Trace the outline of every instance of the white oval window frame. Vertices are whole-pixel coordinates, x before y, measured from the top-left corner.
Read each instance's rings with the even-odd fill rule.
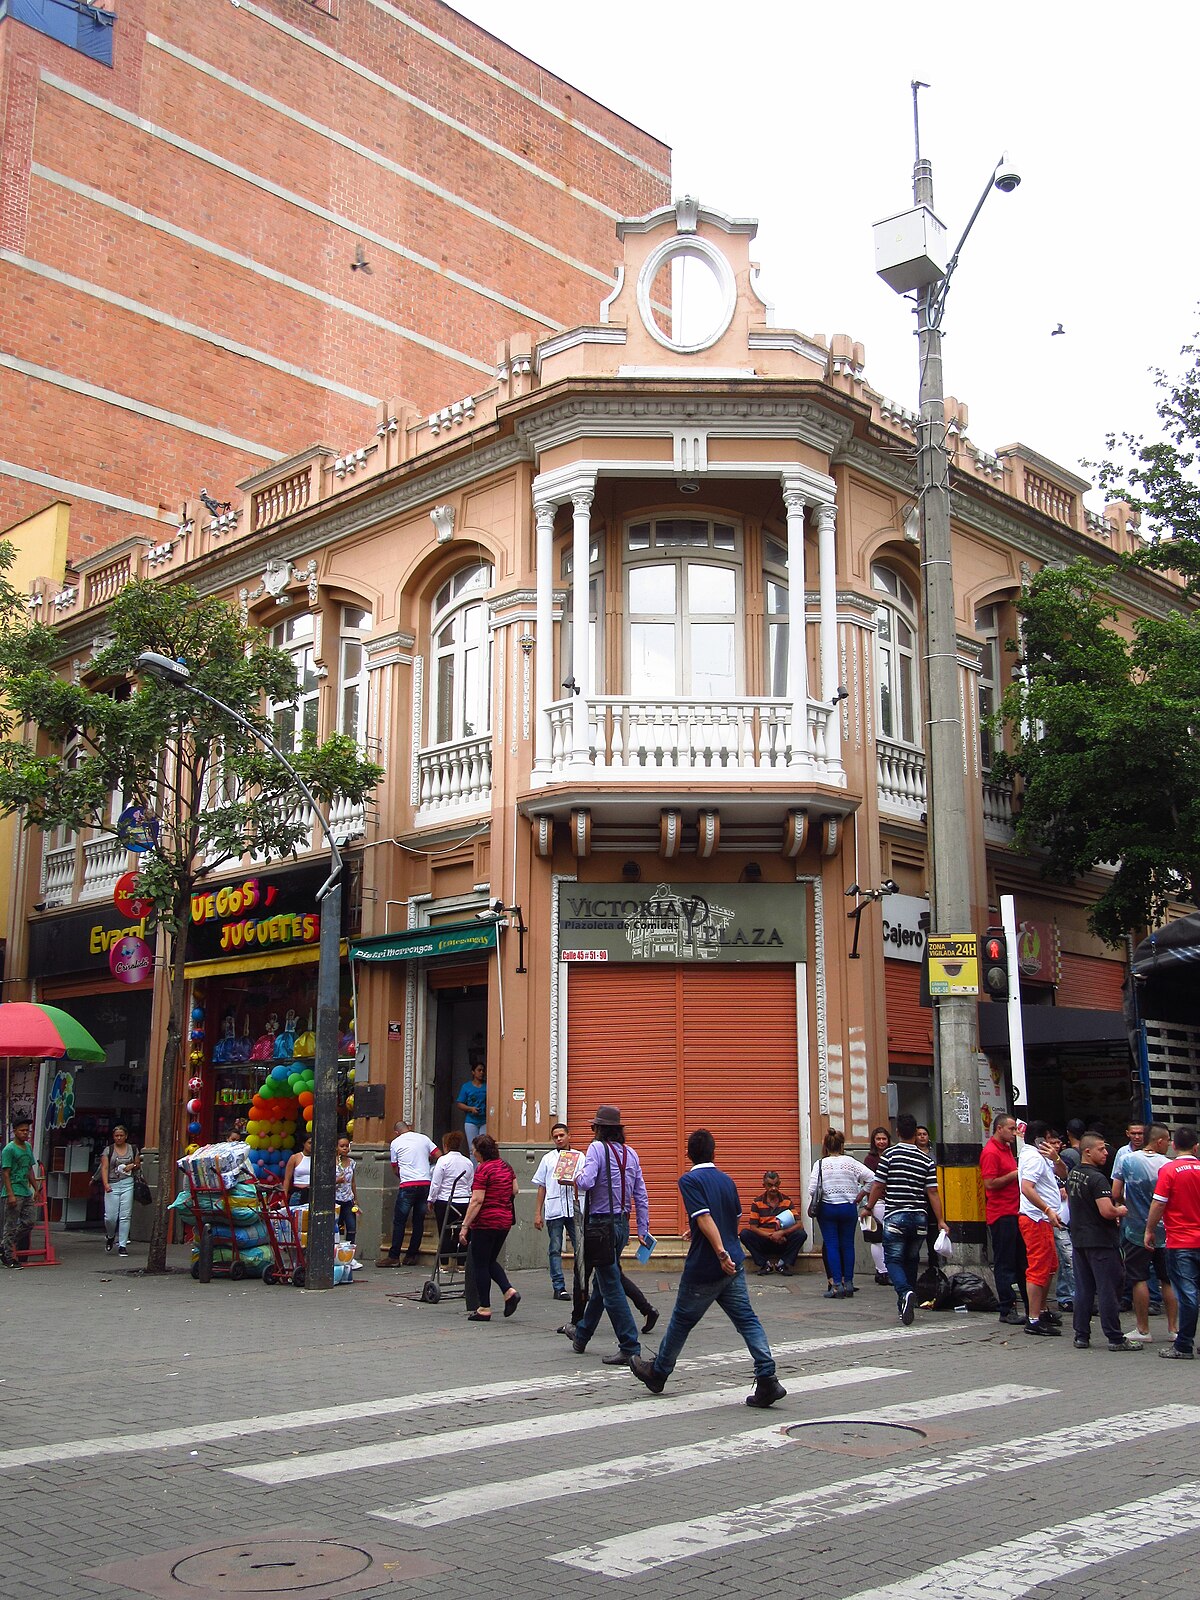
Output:
[[[676,353],[693,354],[709,348],[721,338],[729,328],[736,306],[736,284],[733,271],[726,257],[708,241],[696,235],[676,236],[665,241],[647,258],[639,275],[637,287],[637,300],[640,316],[646,329],[659,344]],[[721,315],[715,330],[702,340],[693,342],[677,342],[664,333],[655,321],[650,298],[651,288],[660,270],[676,255],[700,256],[714,270],[722,298]]]

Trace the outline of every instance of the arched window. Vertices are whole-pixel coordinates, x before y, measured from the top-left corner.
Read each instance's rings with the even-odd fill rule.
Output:
[[[306,737],[316,738],[318,730],[319,686],[314,654],[314,618],[310,611],[300,611],[271,630],[271,642],[274,647],[291,655],[295,666],[297,686],[297,705],[272,705],[269,710],[276,741],[285,753],[294,753]]]
[[[975,609],[975,630],[980,639],[982,650],[978,691],[979,697],[981,764],[984,771],[990,771],[996,747],[995,736],[987,722],[996,712],[1000,690],[1000,607],[996,603]]]
[[[631,688],[641,697],[688,697],[715,701],[739,695],[742,681],[742,645],[740,636],[742,605],[740,552],[736,529],[728,523],[676,518],[637,523],[628,528],[626,543],[626,678]]]
[[[364,608],[345,604],[341,609],[338,732],[355,739],[361,748],[365,746],[367,721],[367,678],[363,640],[373,625],[372,613]]]
[[[494,584],[494,570],[490,563],[478,562],[455,572],[439,591],[434,601],[431,627],[434,693],[430,730],[433,744],[441,744],[475,736],[490,730],[491,655],[488,638],[488,606],[482,597]]]
[[[602,693],[604,681],[602,660],[603,654],[602,624],[603,606],[603,547],[601,535],[593,531],[589,543],[589,641],[594,687]],[[575,670],[576,665],[573,650],[573,614],[571,597],[568,593],[560,633],[560,684],[573,676],[578,683],[583,676]],[[570,586],[573,570],[573,545],[569,540],[561,555],[560,572],[563,583]]]
[[[907,582],[896,572],[885,566],[873,565],[871,571],[872,586],[880,596],[876,612],[876,653],[879,733],[882,737],[911,744],[918,744],[918,680],[916,654],[918,628],[916,599]]]

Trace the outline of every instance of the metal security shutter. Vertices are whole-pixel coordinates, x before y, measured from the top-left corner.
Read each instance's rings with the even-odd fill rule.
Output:
[[[709,1127],[717,1141],[719,1165],[734,1177],[747,1209],[767,1167],[778,1168],[785,1191],[800,1202],[799,1129],[795,968],[747,967],[699,970],[682,967],[586,967],[571,970],[568,981],[568,1120],[579,1148],[599,1102],[619,1104],[630,1140],[642,1159],[656,1232],[680,1231],[685,1223],[677,1189],[678,1175],[686,1168],[685,1137],[694,1127]]]
[[[693,1128],[708,1127],[717,1141],[717,1164],[736,1181],[745,1211],[761,1189],[763,1170],[778,1169],[782,1187],[802,1213],[805,1199],[800,1192],[796,968],[747,966],[701,970],[680,968],[683,993],[683,1121],[681,1143]]]
[[[930,1065],[933,1058],[933,1011],[920,1005],[920,984],[921,968],[918,963],[884,960],[888,1060],[898,1064]]]
[[[1123,1004],[1122,988],[1126,975],[1125,962],[1085,956],[1064,952],[1061,957],[1061,976],[1056,998],[1060,1006],[1116,1012],[1121,1012]]]

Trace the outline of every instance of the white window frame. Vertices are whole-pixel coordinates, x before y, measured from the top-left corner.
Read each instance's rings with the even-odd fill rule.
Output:
[[[491,728],[492,657],[489,608],[486,596],[495,585],[494,564],[481,560],[455,570],[440,587],[432,605],[430,625],[429,747],[489,735]],[[476,694],[482,725],[468,729],[465,725],[463,692],[468,676],[467,659],[472,648],[478,651]],[[445,659],[453,662],[452,685],[453,702],[447,734],[440,738],[443,719],[441,667]],[[452,624],[464,624],[469,612],[478,609],[480,629],[476,637],[467,637],[464,627],[456,629],[458,636],[441,645],[439,639]]]
[[[272,646],[292,656],[295,669],[298,694],[294,710],[289,704],[270,702],[268,716],[272,726],[272,736],[287,755],[295,753],[305,732],[311,732],[314,738],[319,737],[319,707],[320,681],[315,662],[315,619],[312,611],[297,611],[273,626],[270,634]]]
[[[337,703],[337,731],[354,739],[360,749],[365,749],[367,740],[369,675],[367,669],[365,638],[373,629],[373,615],[367,607],[344,604],[340,607],[338,696]],[[347,694],[351,689],[356,692],[356,714],[353,719],[354,726],[347,726]],[[357,670],[351,673],[347,664],[350,653],[355,649],[359,652]]]
[[[919,666],[920,621],[915,593],[902,573],[884,562],[871,564],[871,584],[877,597],[875,650],[876,658],[876,708],[880,736],[895,743],[921,749],[921,686]],[[890,684],[896,686],[896,705],[888,708],[885,698]],[[903,640],[901,628],[908,630],[910,642]],[[908,728],[904,725],[906,707],[908,712]],[[889,716],[889,710],[899,714]]]
[[[632,670],[633,654],[632,631],[638,624],[669,624],[675,628],[675,686],[668,698],[736,699],[745,693],[745,666],[743,530],[736,518],[677,516],[631,517],[625,525],[623,544],[624,655],[626,682]],[[709,624],[733,626],[732,656],[735,682],[723,695],[698,697],[693,688],[692,628]],[[692,611],[688,599],[688,568],[694,565],[731,571],[734,577],[733,613]],[[630,600],[630,578],[635,572],[651,567],[675,567],[675,607],[673,613],[633,612]],[[666,531],[672,524],[691,523],[707,528],[707,545],[671,543]],[[648,526],[647,547],[633,550],[630,542],[634,532]],[[727,551],[716,544],[716,529],[732,530],[732,545]]]

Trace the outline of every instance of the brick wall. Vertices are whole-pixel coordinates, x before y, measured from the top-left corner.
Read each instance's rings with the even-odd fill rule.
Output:
[[[11,21],[0,25],[0,173],[0,401],[6,421],[0,468],[0,529],[62,497],[72,500],[70,556],[76,560],[135,532],[155,535],[203,483],[224,498],[237,480],[318,440],[342,450],[369,437],[375,400],[402,394],[429,410],[487,386],[496,342],[519,329],[535,336],[594,317],[618,253],[613,221],[670,199],[668,149],[434,0],[244,0],[244,4],[127,0],[119,9],[111,71]],[[372,273],[349,270],[360,242]]]

